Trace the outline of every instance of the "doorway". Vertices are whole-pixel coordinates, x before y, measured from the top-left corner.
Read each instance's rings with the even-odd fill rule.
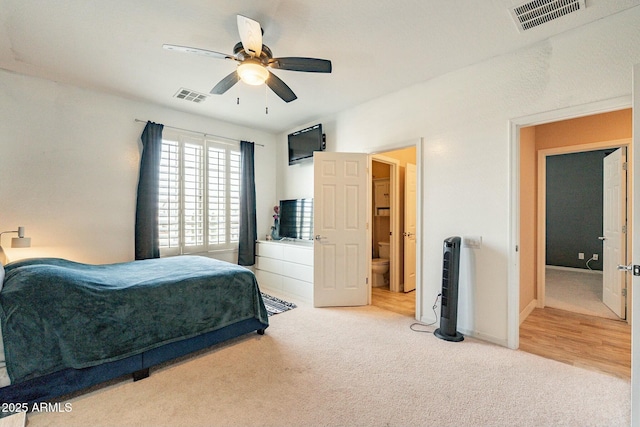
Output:
[[[617,320],[624,319],[626,315],[626,305],[624,275],[616,270],[617,265],[626,263],[626,234],[622,232],[627,225],[626,188],[626,171],[622,168],[626,161],[626,146],[603,149],[582,150],[579,146],[540,150],[538,170],[539,179],[538,200],[541,216],[538,221],[539,234],[538,251],[540,256],[538,270],[542,275],[539,288],[538,307],[551,307],[568,311]],[[604,146],[619,142],[597,143]]]
[[[380,259],[381,248],[385,252],[386,242],[390,243],[389,271],[384,283],[377,277],[370,280],[372,284],[371,304],[378,307],[412,317],[416,316],[416,228],[415,219],[407,218],[408,209],[416,210],[416,173],[417,149],[415,145],[404,148],[379,152],[372,155],[371,177],[372,181],[372,260]]]
[[[392,150],[390,146],[384,150],[372,150],[372,153],[317,152],[314,156],[314,236],[313,302],[315,307],[344,306],[355,306],[372,304],[370,278],[371,272],[371,249],[372,245],[371,228],[371,154],[378,152],[394,153],[405,149]],[[423,138],[398,145],[412,152],[412,158],[417,161],[412,192],[415,196],[415,222],[414,226],[415,252],[415,272],[411,275],[416,285],[411,297],[415,306],[413,318],[421,318],[424,310],[421,300],[422,270],[417,260],[421,259],[422,249],[419,237],[424,229],[421,217],[422,205],[421,165]]]
[[[547,214],[545,205],[546,173],[546,164],[547,156],[600,150],[630,145],[632,116],[630,108],[557,121],[540,121],[534,125],[519,128],[515,128],[519,135],[519,146],[517,151],[519,156],[519,219],[518,242],[516,252],[519,274],[520,301],[518,317],[521,327],[532,312],[536,309],[536,318],[540,318],[539,310],[545,310],[547,245],[547,237],[545,231],[547,223]],[[602,254],[602,250],[590,250],[584,249],[584,259],[579,259],[583,271],[588,269],[587,262],[593,263],[593,254]],[[526,339],[521,335],[509,344],[517,348],[520,341]],[[555,350],[565,348],[570,342],[557,343]],[[578,260],[580,251],[571,251],[570,256]],[[563,354],[556,354],[554,358],[563,359]],[[522,333],[522,328],[514,330],[517,335]],[[597,333],[606,334],[604,327]],[[553,327],[551,323],[547,323],[549,330]],[[560,314],[569,312],[558,309]]]

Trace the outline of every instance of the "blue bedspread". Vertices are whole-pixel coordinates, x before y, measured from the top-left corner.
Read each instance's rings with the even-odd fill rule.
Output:
[[[195,256],[175,257],[106,265],[87,265],[60,259],[44,258],[14,262],[5,267],[6,275],[0,295],[0,316],[8,372],[13,384],[67,368],[84,368],[138,354],[149,349],[218,329],[241,320],[255,318],[268,327],[268,317],[255,277],[251,271],[236,265],[208,258]]]

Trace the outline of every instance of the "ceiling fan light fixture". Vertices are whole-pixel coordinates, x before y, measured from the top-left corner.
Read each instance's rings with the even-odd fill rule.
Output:
[[[241,41],[235,44],[232,55],[198,48],[177,45],[163,44],[164,49],[208,56],[215,58],[234,61],[237,68],[217,83],[211,90],[209,94],[222,95],[241,80],[247,84],[257,86],[265,84],[281,99],[286,103],[293,101],[298,98],[290,87],[275,74],[269,71],[267,67],[282,70],[316,73],[332,73],[331,61],[323,59],[303,57],[282,57],[274,58],[271,49],[262,43],[263,31],[259,22],[238,14],[237,19],[238,30]],[[544,2],[555,1],[559,2],[572,1],[586,1],[584,0],[526,0],[536,2]]]
[[[250,61],[246,61],[238,66],[237,72],[241,80],[246,83],[250,85],[259,85],[264,84],[266,80],[269,76],[269,71],[262,65],[256,62]]]

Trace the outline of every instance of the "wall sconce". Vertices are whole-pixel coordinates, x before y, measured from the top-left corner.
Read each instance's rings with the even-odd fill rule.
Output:
[[[1,244],[2,235],[6,233],[18,233],[18,238],[12,238],[11,245],[12,248],[27,248],[31,246],[31,238],[27,237],[24,237],[24,227],[18,227],[18,230],[12,231],[8,231],[0,232],[0,264],[4,266],[7,262],[7,258]]]

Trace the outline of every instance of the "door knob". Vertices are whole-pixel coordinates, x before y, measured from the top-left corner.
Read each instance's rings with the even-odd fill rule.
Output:
[[[606,240],[606,237],[604,236],[599,237],[597,238],[602,241]]]
[[[619,265],[618,264],[617,269],[621,271],[626,271],[631,273],[635,276],[640,276],[640,265],[628,264],[630,265]]]

